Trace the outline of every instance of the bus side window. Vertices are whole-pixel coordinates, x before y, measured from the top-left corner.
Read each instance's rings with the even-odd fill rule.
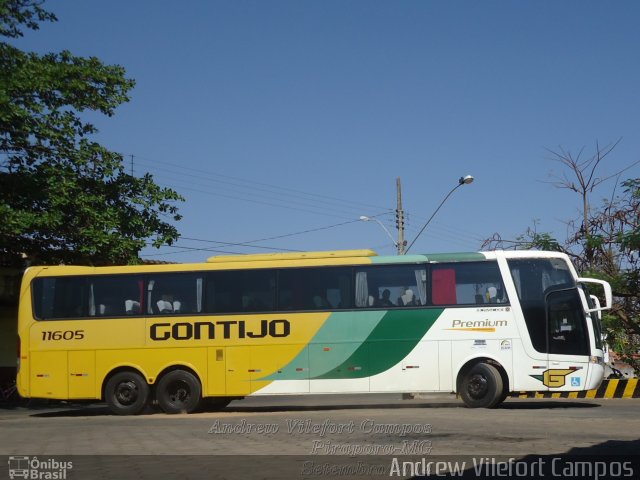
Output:
[[[382,309],[398,307],[415,307],[427,304],[427,281],[426,270],[424,266],[406,265],[392,265],[377,267],[357,267],[355,278],[355,306],[361,308],[378,308]]]
[[[205,299],[206,303],[204,310],[209,313],[269,312],[275,310],[276,275],[275,270],[263,269],[257,270],[229,271],[223,271],[211,272],[207,274],[206,291]]]
[[[106,275],[91,277],[90,294],[91,292],[90,305],[90,315],[100,317],[133,315],[137,315],[141,314],[141,307],[143,300],[143,282],[141,277],[132,275]]]
[[[432,266],[432,300],[434,305],[472,305],[495,304],[507,304],[508,300],[497,262],[493,261],[485,261],[483,262],[463,262],[447,264],[440,264]]]
[[[177,315],[184,314],[202,313],[203,307],[203,278],[202,274],[192,273],[166,273],[154,275],[147,283],[147,313],[152,315],[167,314]]]
[[[49,278],[37,279],[34,283],[35,314],[38,319],[54,319],[75,318],[87,316],[89,307],[87,285],[85,279],[78,277],[55,277]]]
[[[329,267],[314,269],[305,268],[293,269],[282,269],[278,271],[279,281],[278,308],[282,310],[329,310],[350,308],[352,303],[351,284],[351,269],[340,267]]]

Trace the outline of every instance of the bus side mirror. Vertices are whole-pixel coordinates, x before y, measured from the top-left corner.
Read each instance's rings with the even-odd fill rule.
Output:
[[[610,309],[612,308],[612,290],[610,284],[607,282],[602,280],[589,278],[578,278],[577,281],[581,283],[589,283],[601,285],[603,287],[605,296],[605,306],[601,306],[599,302],[597,304],[597,308],[592,309],[588,310],[588,313]]]

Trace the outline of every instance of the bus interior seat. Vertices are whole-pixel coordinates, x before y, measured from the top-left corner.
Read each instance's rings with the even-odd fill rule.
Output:
[[[410,306],[415,304],[415,298],[413,292],[413,290],[409,289],[407,289],[404,294],[399,297],[397,303],[398,306]]]
[[[312,304],[315,309],[325,309],[329,308],[329,305],[327,301],[319,295],[315,295],[312,300]]]
[[[140,314],[141,312],[141,307],[140,302],[134,300],[128,299],[126,300],[125,301],[125,311],[127,315]]]
[[[161,299],[156,302],[157,307],[159,313],[172,313],[173,311],[173,306],[171,302],[166,300]]]

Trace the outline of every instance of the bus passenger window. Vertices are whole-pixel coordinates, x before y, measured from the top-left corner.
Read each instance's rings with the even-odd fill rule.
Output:
[[[142,313],[141,307],[143,300],[143,283],[140,277],[132,275],[106,275],[90,277],[90,306],[89,310],[90,316],[98,316],[102,317],[132,315],[138,315]]]
[[[206,303],[205,312],[211,313],[269,312],[275,310],[275,300],[276,274],[274,270],[261,269],[260,270],[226,271],[211,272],[207,274]]]
[[[154,275],[147,283],[147,309],[149,314],[193,314],[202,312],[202,301],[203,293],[202,288],[203,282],[201,274],[193,273],[171,273]]]
[[[279,280],[278,309],[283,310],[330,310],[351,308],[351,268],[301,268],[299,269],[283,269],[278,272]]]
[[[472,305],[495,304],[508,304],[508,299],[497,262],[492,261],[484,262],[464,262],[433,265],[431,274],[432,284],[432,301],[434,305]]]
[[[49,278],[36,279],[34,282],[34,307],[36,319],[53,319],[76,318],[87,316],[89,308],[89,298],[86,279],[79,277],[53,277]]]
[[[406,265],[392,266],[360,267],[356,271],[355,305],[360,308],[376,308],[413,307],[427,304],[427,293],[426,270],[424,266]]]

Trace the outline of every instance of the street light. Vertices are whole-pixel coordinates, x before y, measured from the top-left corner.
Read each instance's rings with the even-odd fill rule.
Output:
[[[474,177],[470,175],[466,175],[468,176],[462,177],[458,180],[458,184],[447,194],[439,205],[421,229],[414,239],[405,250],[403,254],[406,254],[418,238],[426,228],[437,213],[446,201],[456,189],[463,185],[471,184],[474,180]]]
[[[366,216],[359,216],[360,220],[367,222],[369,221],[373,221],[379,224],[383,230],[384,230],[391,240],[396,248],[399,246],[389,231],[383,223],[378,220],[378,219]]]

